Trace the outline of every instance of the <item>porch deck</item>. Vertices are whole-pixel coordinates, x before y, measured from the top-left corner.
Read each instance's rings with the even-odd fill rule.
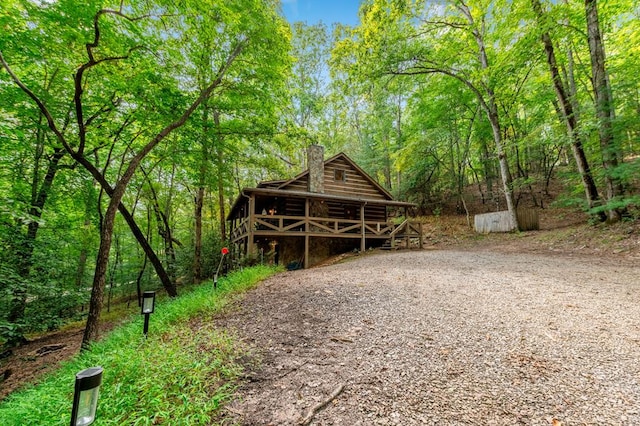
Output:
[[[238,243],[250,237],[286,237],[290,236],[307,237],[358,238],[362,240],[361,247],[363,251],[367,240],[373,239],[382,240],[389,240],[393,248],[397,240],[405,240],[408,248],[410,239],[418,239],[418,246],[422,249],[422,223],[407,219],[399,223],[388,221],[383,222],[379,221],[354,220],[339,218],[300,216],[270,215],[255,214],[250,217],[246,217],[235,223],[230,235],[231,242]]]

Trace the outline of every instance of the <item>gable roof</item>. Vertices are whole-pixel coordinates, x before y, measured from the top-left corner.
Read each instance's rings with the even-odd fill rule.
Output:
[[[388,200],[393,200],[393,196],[343,152],[341,152],[324,161],[324,166],[326,171],[332,164],[339,164],[341,161],[345,163],[359,175],[378,192],[381,198]],[[306,186],[309,173],[308,169],[281,184],[276,188],[285,190],[289,187],[301,187],[302,185]]]

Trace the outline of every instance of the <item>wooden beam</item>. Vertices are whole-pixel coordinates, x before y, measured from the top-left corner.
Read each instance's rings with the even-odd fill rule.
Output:
[[[305,201],[305,241],[304,246],[305,244],[304,251],[304,269],[308,269],[309,265],[309,249],[310,241],[309,230],[310,232],[309,225],[310,203],[309,198],[306,198]]]
[[[411,230],[409,221],[408,208],[406,207],[404,208],[405,214],[406,227],[405,230],[405,245],[406,249],[410,249],[410,237],[409,235]]]
[[[254,233],[255,199],[255,195],[251,194],[249,198],[248,204],[249,208],[247,236],[248,236],[247,241],[247,256],[253,255],[254,247]]]
[[[362,239],[362,235],[360,232],[352,233],[345,233],[337,234],[322,232],[311,231],[307,233],[302,231],[298,232],[284,232],[264,230],[259,230],[254,232],[254,239],[258,237],[270,237],[274,238],[283,237],[299,237],[301,238],[305,236],[326,238],[331,239]],[[384,234],[378,235],[371,233],[366,233],[367,240],[376,239],[388,239],[391,234]]]
[[[360,250],[363,254],[364,253],[366,249],[366,238],[365,217],[365,209],[366,203],[361,205],[360,211],[361,227],[361,245]]]

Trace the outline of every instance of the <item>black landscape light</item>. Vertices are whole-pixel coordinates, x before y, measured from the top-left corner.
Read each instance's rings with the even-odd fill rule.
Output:
[[[144,323],[144,327],[143,332],[146,338],[148,332],[149,322],[149,318],[150,314],[154,312],[155,304],[155,298],[156,294],[155,291],[144,291],[142,301],[141,314],[145,314]]]
[[[76,374],[74,396],[70,426],[86,426],[92,424],[95,419],[100,385],[101,385],[103,371],[102,367],[93,367],[83,370]]]

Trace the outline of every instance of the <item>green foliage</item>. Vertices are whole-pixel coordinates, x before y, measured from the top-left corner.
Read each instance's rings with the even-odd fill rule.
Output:
[[[243,354],[233,337],[215,328],[214,315],[245,291],[277,270],[262,266],[236,272],[220,280],[217,291],[213,292],[211,281],[176,299],[158,301],[151,317],[148,338],[142,336],[142,316],[116,329],[105,338],[46,378],[38,385],[14,394],[0,404],[0,424],[7,426],[28,424],[35,425],[68,425],[73,392],[73,377],[79,371],[92,366],[103,366],[104,372],[95,425],[132,425],[169,424],[174,425],[209,424],[221,406],[233,393],[235,380],[242,371],[237,359]]]
[[[224,247],[229,247],[228,242],[222,241],[218,232],[207,232],[202,239],[202,250],[201,254],[202,260],[202,279],[209,279],[213,278],[222,257],[221,250]],[[187,282],[191,283],[193,279],[193,270],[194,254],[192,248],[192,244],[187,248],[178,250],[177,255],[178,268],[179,270],[178,274]],[[221,271],[227,270],[229,265],[224,264],[228,261],[229,257],[225,257]]]
[[[11,322],[4,319],[0,319],[0,347],[8,342],[13,342],[20,341],[24,336],[24,331],[27,327],[20,321],[16,322],[16,321]]]
[[[605,212],[613,210],[623,210],[627,212],[627,216],[625,219],[639,220],[640,216],[640,195],[631,195],[629,196],[610,198],[605,205],[595,207],[589,210],[590,214],[594,215],[600,212]]]
[[[208,191],[222,183],[220,200],[225,203],[244,179],[245,169],[264,171],[261,163],[254,167],[245,158],[270,156],[278,144],[271,142],[285,95],[284,82],[290,66],[289,45],[290,31],[273,0],[185,1],[129,1],[110,3],[94,0],[81,3],[66,0],[51,2],[5,1],[0,12],[0,52],[4,61],[0,69],[0,189],[0,246],[8,252],[3,264],[13,272],[0,283],[0,319],[8,318],[8,311],[16,312],[24,332],[37,330],[32,325],[49,328],[73,314],[68,308],[88,295],[78,290],[88,285],[96,258],[100,231],[111,234],[110,219],[102,222],[112,188],[123,189],[122,200],[156,253],[166,253],[165,264],[168,272],[173,265],[169,248],[153,236],[171,230],[177,246],[193,233],[190,188],[204,186]],[[130,292],[146,259],[124,223],[118,220],[113,235],[117,245],[110,255],[109,277],[115,288]],[[220,114],[222,124],[213,132],[212,116],[201,118],[198,109],[184,127],[177,130],[139,164],[139,160],[169,125],[176,122],[207,87],[215,87],[206,102]],[[52,117],[50,123],[31,97],[37,97]],[[209,203],[208,218],[213,218],[224,207]],[[205,168],[218,153],[215,174]],[[147,264],[142,279],[148,278],[153,268]],[[16,77],[29,89],[20,89]],[[145,169],[132,175],[125,170]],[[96,280],[102,282],[104,267]],[[19,312],[22,300],[27,309]],[[193,149],[201,143],[206,149]]]
[[[366,169],[382,180],[392,181],[383,170],[388,167],[398,173],[395,193],[424,207],[457,198],[465,187],[474,182],[484,200],[499,192],[497,166],[499,157],[506,156],[517,197],[524,192],[547,192],[550,180],[561,164],[571,153],[567,140],[566,123],[558,119],[558,108],[540,36],[542,31],[548,31],[556,46],[558,64],[574,94],[571,99],[581,123],[580,132],[591,169],[598,175],[597,184],[604,189],[604,177],[619,178],[630,193],[638,192],[633,167],[625,166],[600,173],[603,152],[597,135],[601,125],[595,115],[589,48],[587,43],[584,3],[542,1],[549,20],[539,25],[529,0],[458,1],[368,0],[360,8],[361,23],[358,27],[343,29],[332,51],[332,75],[345,95],[357,106],[347,113],[357,125],[358,157]],[[628,157],[638,154],[638,83],[635,62],[630,58],[637,49],[633,42],[638,36],[638,7],[628,0],[617,0],[613,2],[598,2],[607,51],[607,61],[616,108],[614,126],[616,153]],[[392,95],[399,86],[406,102],[396,109],[382,108],[384,96]],[[498,145],[491,146],[497,130],[505,150],[498,156]],[[487,60],[485,64],[478,46],[482,44]],[[487,114],[493,101],[496,107],[494,113]],[[480,106],[485,112],[472,114]],[[488,125],[493,114],[493,125]]]
[[[55,225],[55,218],[44,215],[50,226],[46,227],[31,255],[33,265],[27,275],[20,272],[23,251],[28,245],[22,229],[14,224],[5,226],[0,229],[0,243],[5,254],[0,260],[0,322],[6,323],[0,330],[0,346],[8,342],[19,341],[19,337],[26,334],[52,330],[67,321],[78,319],[78,306],[87,301],[90,293],[75,286],[75,263],[69,260],[76,258],[73,244],[76,234],[65,226],[60,229]],[[28,296],[25,302],[25,315],[13,324],[7,322],[13,306],[24,292]]]

